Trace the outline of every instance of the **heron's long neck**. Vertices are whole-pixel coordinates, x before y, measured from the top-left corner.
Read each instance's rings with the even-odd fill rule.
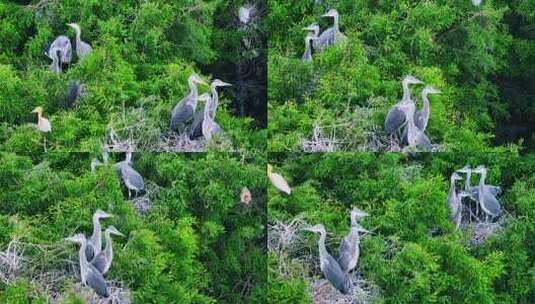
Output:
[[[334,14],[333,20],[334,18],[334,22],[333,26],[335,30],[335,32],[339,32],[339,16],[337,13],[335,16]]]
[[[471,172],[469,169],[466,174],[465,186],[465,190],[467,190],[468,191],[471,186]]]
[[[302,58],[304,60],[310,60],[311,58],[311,40],[307,38],[306,40],[305,38],[305,51]]]
[[[93,218],[93,227],[92,240],[96,240],[96,244],[94,245],[98,246],[98,248],[94,248],[95,254],[96,255],[98,250],[99,252],[101,249],[101,229],[99,221],[99,217],[95,216]]]
[[[82,281],[85,283],[87,271],[87,263],[88,263],[86,255],[86,251],[87,243],[85,239],[81,242],[79,253],[79,255],[80,273]]]
[[[210,109],[212,105],[211,104],[212,101],[211,100],[207,100],[205,106],[203,116],[204,121],[211,121],[212,119],[210,113]]]
[[[217,87],[215,86],[211,86],[211,90],[212,96],[211,100],[212,102],[212,108],[213,113],[212,114],[212,118],[215,118],[216,111],[218,104],[219,97],[218,96]]]
[[[55,50],[52,55],[53,63],[52,61],[52,66],[54,70],[54,72],[60,72],[59,57],[56,50]]]
[[[482,171],[481,173],[480,182],[479,180],[479,185],[481,186],[485,185],[485,181],[487,173],[485,172],[487,171]]]
[[[411,96],[410,95],[409,84],[405,81],[404,80],[402,84],[403,88],[403,95],[402,99],[403,101],[410,100]]]
[[[455,193],[456,191],[455,179],[453,178],[451,178],[450,181],[450,193]]]
[[[75,29],[76,35],[76,39],[77,47],[81,41],[81,29],[77,27]]]
[[[104,250],[106,258],[109,264],[111,261],[113,255],[112,244],[112,239],[109,231],[106,231],[105,234],[106,245]]]
[[[424,116],[425,121],[424,124],[424,128],[422,129],[425,129],[429,116],[430,110],[430,105],[429,101],[428,96],[427,94],[422,94],[423,105],[423,109],[422,109]]]
[[[355,216],[351,216],[350,221],[351,219],[351,227],[355,227],[357,224],[357,220]]]
[[[318,242],[320,256],[320,260],[321,259],[328,254],[326,249],[325,242],[326,237],[325,233],[321,233],[320,236],[320,238]]]
[[[39,122],[40,122],[42,118],[42,113],[40,110],[38,113],[37,111],[38,121]]]

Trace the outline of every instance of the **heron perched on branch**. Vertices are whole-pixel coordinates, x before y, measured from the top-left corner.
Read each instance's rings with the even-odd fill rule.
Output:
[[[110,268],[112,263],[113,257],[112,241],[111,234],[118,235],[124,237],[124,235],[120,232],[113,226],[108,226],[104,232],[105,240],[106,240],[106,244],[105,248],[96,255],[91,261],[91,263],[100,273],[105,274]]]
[[[81,40],[81,30],[79,25],[75,23],[68,23],[67,25],[75,30],[76,36],[76,53],[79,59],[81,59],[88,55],[92,50],[92,47],[87,43]]]
[[[402,80],[403,94],[402,99],[391,108],[386,116],[384,126],[386,135],[391,135],[402,127],[407,123],[407,115],[412,112],[412,116],[414,116],[415,108],[414,102],[411,97],[410,93],[409,84],[419,84],[424,83],[418,79],[413,76],[408,75]]]
[[[145,187],[143,177],[133,168],[132,153],[127,151],[126,156],[126,160],[119,162],[114,165],[114,168],[121,178],[123,182],[128,190],[128,194],[129,200],[131,197],[131,191],[135,192],[136,196],[139,191],[143,191]]]
[[[108,298],[109,294],[106,282],[103,276],[93,265],[89,263],[86,254],[86,249],[88,244],[86,239],[83,234],[77,234],[73,236],[65,239],[80,244],[79,257],[80,271],[80,275],[82,283],[87,286],[88,285],[100,296]]]
[[[324,275],[327,280],[339,291],[344,294],[349,294],[351,287],[351,282],[349,277],[347,273],[342,270],[339,264],[328,252],[325,245],[326,233],[324,226],[321,224],[308,228],[303,228],[305,230],[321,234],[318,242],[320,263],[320,268]]]
[[[86,248],[85,253],[88,261],[92,260],[101,250],[102,246],[101,232],[101,228],[100,219],[104,219],[113,217],[113,215],[105,212],[98,208],[93,215],[92,219],[93,229],[92,236],[88,239]]]
[[[485,212],[486,216],[490,216],[492,218],[499,216],[502,212],[501,206],[499,202],[495,196],[485,183],[487,173],[487,169],[482,164],[472,171],[480,174],[480,178],[478,186],[478,197],[479,203],[483,211]]]
[[[347,36],[341,33],[339,27],[339,12],[335,9],[331,9],[326,13],[321,16],[324,17],[333,17],[333,26],[329,28],[322,32],[318,38],[317,48],[321,51],[327,46],[342,43],[348,40]]]
[[[462,177],[455,172],[450,176],[450,188],[447,199],[447,205],[450,211],[450,220],[454,223],[456,228],[459,228],[462,218],[462,203],[461,205],[462,198],[457,194],[456,185],[456,180],[462,180]]]
[[[230,84],[217,79],[210,84],[211,94],[211,100],[205,101],[205,106],[202,110],[197,112],[191,127],[190,134],[190,139],[195,139],[203,135],[203,123],[206,109],[212,109],[209,112],[211,118],[215,120],[215,112],[218,104],[219,98],[217,90],[218,87],[232,86]],[[207,97],[199,97],[199,100],[205,100]]]
[[[276,173],[272,173],[273,169],[272,165],[268,164],[267,167],[267,173],[268,177],[273,185],[278,189],[283,192],[289,195],[291,194],[291,189],[285,179],[280,175]]]
[[[182,130],[187,122],[192,119],[197,106],[198,96],[197,84],[207,84],[198,75],[192,74],[188,79],[188,83],[190,91],[188,95],[183,98],[172,110],[171,121],[170,126],[171,130],[178,132]]]
[[[439,94],[442,92],[429,85],[422,90],[421,94],[423,105],[421,110],[416,111],[414,119],[416,126],[423,132],[425,131],[429,120],[430,114],[430,104],[428,96],[430,94]]]
[[[359,232],[369,232],[358,224],[358,220],[368,215],[368,213],[362,211],[356,208],[352,209],[350,214],[351,228],[349,234],[344,237],[341,242],[339,248],[339,256],[337,260],[339,264],[342,271],[347,272],[353,270],[356,266],[358,262],[360,251],[360,239]]]

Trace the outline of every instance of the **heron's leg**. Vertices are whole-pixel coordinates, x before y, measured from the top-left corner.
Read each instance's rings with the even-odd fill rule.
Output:
[[[132,190],[128,189],[128,195],[129,201],[131,198],[131,191]]]

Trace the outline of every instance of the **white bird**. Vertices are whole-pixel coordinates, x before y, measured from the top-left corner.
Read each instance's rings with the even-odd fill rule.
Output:
[[[283,192],[289,195],[291,194],[291,189],[285,179],[280,175],[272,172],[273,168],[269,163],[267,166],[267,173],[268,177],[273,185],[278,189]]]
[[[81,40],[81,30],[79,25],[75,23],[68,23],[67,25],[75,30],[76,36],[76,52],[77,56],[81,59],[86,56],[92,51],[92,47],[87,43]]]
[[[40,106],[38,106],[31,112],[33,113],[37,113],[38,118],[37,127],[41,132],[47,133],[51,131],[51,124],[48,119],[47,119],[42,116],[43,110],[44,109]]]
[[[481,0],[472,0],[473,5],[477,7],[481,4]]]

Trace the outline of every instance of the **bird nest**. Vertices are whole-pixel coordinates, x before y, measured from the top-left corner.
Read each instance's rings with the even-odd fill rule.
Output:
[[[338,148],[338,143],[336,140],[336,135],[335,128],[331,128],[331,133],[330,137],[324,137],[325,130],[321,127],[319,123],[315,123],[311,140],[301,138],[300,143],[300,147],[302,151],[307,152],[335,152]]]
[[[506,217],[502,217],[495,221],[487,221],[473,222],[463,223],[462,228],[470,233],[468,242],[473,246],[478,246],[482,244],[492,236],[498,233],[503,230],[507,223]]]
[[[325,279],[320,279],[313,282],[312,283],[309,290],[313,302],[317,304],[362,304],[373,303],[373,301],[379,297],[379,288],[373,284],[365,280],[359,275],[352,273],[350,276],[352,286],[349,293],[344,295],[334,287]]]
[[[47,297],[48,302],[53,303],[62,303],[65,296],[65,286],[71,285],[74,279],[79,280],[79,273],[78,258],[73,255],[72,247],[68,244],[64,242],[51,245],[43,244],[35,244],[23,242],[16,239],[12,239],[4,251],[0,251],[0,283],[7,285],[14,284],[17,280],[24,279],[28,282],[32,290],[43,296]],[[130,303],[130,295],[129,291],[115,282],[108,281],[108,290],[111,296],[106,299],[99,297],[91,288],[82,286],[81,282],[74,284],[72,288],[73,293],[85,300],[85,303],[98,304],[121,304]]]
[[[158,197],[160,191],[160,187],[156,184],[150,181],[148,181],[145,186],[145,190],[143,195],[135,197],[130,201],[133,203],[134,207],[140,215],[145,215],[149,212],[153,205],[153,201]]]

